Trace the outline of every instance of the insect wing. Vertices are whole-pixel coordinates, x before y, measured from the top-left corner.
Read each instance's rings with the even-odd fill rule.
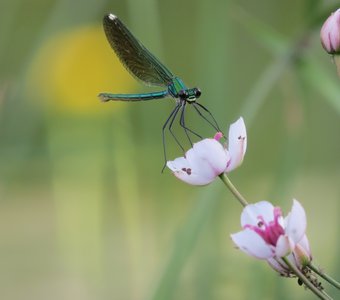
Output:
[[[128,29],[117,17],[111,14],[104,17],[103,22],[104,30],[107,38],[111,46],[127,70],[138,79],[149,85],[167,86],[174,76],[153,54],[148,51],[142,43],[138,41]]]

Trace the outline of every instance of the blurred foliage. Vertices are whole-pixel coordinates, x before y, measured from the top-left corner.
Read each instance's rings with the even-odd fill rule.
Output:
[[[154,90],[137,83],[121,65],[106,41],[100,20],[108,11],[117,14],[146,46],[190,86],[199,86],[203,92],[200,101],[210,109],[224,129],[241,115],[245,118],[249,137],[248,150],[243,166],[230,175],[231,179],[249,201],[269,200],[289,211],[294,196],[304,205],[308,216],[308,234],[316,261],[335,277],[340,278],[340,270],[336,255],[340,251],[339,228],[340,172],[339,105],[340,85],[331,58],[325,54],[319,43],[319,29],[325,17],[336,8],[337,1],[270,1],[196,0],[182,1],[130,0],[124,1],[5,0],[0,3],[0,203],[1,260],[0,285],[1,299],[196,299],[313,299],[312,295],[292,280],[280,278],[263,262],[253,260],[234,248],[228,236],[239,229],[239,216],[241,208],[219,181],[202,188],[188,186],[175,179],[167,170],[161,175],[163,160],[161,137],[161,128],[173,105],[172,100],[134,104],[114,103],[100,103],[97,97],[98,92],[133,92]],[[189,111],[188,122],[206,136],[214,134],[206,124]],[[180,150],[168,137],[168,150],[171,158],[180,155]],[[329,293],[336,298],[336,292],[330,289]]]

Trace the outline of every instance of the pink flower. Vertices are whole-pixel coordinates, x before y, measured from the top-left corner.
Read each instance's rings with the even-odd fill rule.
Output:
[[[218,176],[224,172],[230,172],[242,163],[246,150],[247,142],[245,125],[242,117],[230,126],[229,133],[229,146],[226,150],[219,141],[223,134],[218,132],[213,139],[208,138],[194,144],[192,148],[187,151],[184,157],[179,157],[172,161],[167,161],[167,166],[177,178],[189,184],[196,185],[206,185],[210,183]]]
[[[237,247],[249,255],[257,258],[267,260],[270,265],[281,274],[287,276],[291,275],[288,267],[281,258],[287,256],[289,260],[295,264],[300,268],[311,260],[311,257],[308,240],[305,234],[306,228],[306,217],[304,209],[297,200],[293,200],[293,205],[291,211],[286,218],[283,218],[280,207],[275,207],[270,203],[266,201],[262,201],[255,204],[251,204],[245,207],[241,216],[241,223],[243,230],[230,236]]]
[[[331,14],[322,26],[320,34],[321,42],[324,49],[330,54],[335,54],[340,52],[340,9],[338,9],[338,10]]]

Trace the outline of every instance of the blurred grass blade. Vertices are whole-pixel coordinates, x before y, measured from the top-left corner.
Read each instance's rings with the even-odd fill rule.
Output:
[[[70,118],[61,114],[53,114],[47,113],[46,117],[47,137],[51,169],[50,174],[52,185],[52,191],[56,214],[56,233],[58,237],[58,245],[69,272],[85,278],[90,277],[95,285],[103,279],[103,238],[102,234],[103,212],[104,194],[103,173],[105,169],[106,145],[104,132],[105,126],[105,120],[94,117],[90,119],[89,117]],[[91,146],[87,143],[91,135]],[[89,289],[95,288],[92,285]],[[82,149],[82,151],[75,150]]]
[[[310,29],[314,29],[320,30],[320,28],[325,21],[331,14],[331,13],[335,11],[339,8],[339,4],[338,2],[335,4],[330,5],[328,8],[322,10],[317,13],[312,14],[310,20],[309,24]]]
[[[246,28],[260,43],[262,45],[274,55],[274,60],[262,73],[245,100],[242,108],[241,113],[247,121],[247,124],[252,123],[259,110],[264,103],[268,94],[279,80],[289,66],[291,66],[293,61],[303,49],[303,42],[308,37],[309,31],[307,30],[295,40],[289,42],[272,28],[260,20],[255,18],[240,8],[236,8],[237,14],[235,15],[239,20],[240,24]]]
[[[229,1],[222,1],[218,2],[212,7],[210,2],[202,0],[197,2],[195,9],[197,10],[197,21],[195,34],[197,38],[195,50],[193,53],[197,62],[196,72],[200,78],[204,78],[207,87],[207,91],[212,99],[217,99],[222,96],[218,91],[225,90],[228,60],[227,48],[229,44],[228,35],[219,37],[219,44],[215,47],[211,47],[216,41],[216,36],[210,33],[219,32],[222,27],[225,34],[228,30],[229,20],[225,17],[225,13],[229,8]],[[195,245],[212,213],[215,209],[218,202],[219,186],[213,185],[200,190],[200,193],[196,200],[192,211],[183,227],[179,231],[175,240],[173,250],[163,272],[160,277],[156,287],[151,296],[152,300],[162,300],[173,299],[182,270],[192,254]],[[220,57],[220,59],[207,59],[207,57]],[[215,74],[213,76],[206,74]]]
[[[306,0],[304,1],[305,5],[305,18],[307,19],[311,19],[315,18],[318,14],[320,10],[320,8],[322,4],[322,2],[318,0]]]
[[[151,298],[154,300],[163,300],[172,299],[182,270],[192,252],[201,232],[219,200],[218,193],[219,195],[219,189],[215,186],[205,188],[204,192],[202,192],[196,202],[191,214],[181,230],[179,231],[175,241],[173,251],[169,260],[166,266],[154,293]]]
[[[323,68],[314,59],[308,58],[305,63],[299,65],[299,72],[305,81],[313,88],[317,90],[320,94],[324,96],[326,101],[336,110],[339,115],[340,113],[340,103],[339,99],[340,91],[340,84],[339,79],[331,75]]]
[[[255,83],[253,87],[244,101],[243,105],[241,109],[241,114],[245,119],[248,126],[253,123],[261,107],[265,103],[266,97],[270,92],[277,82],[280,79],[291,59],[291,53],[286,53],[286,54],[278,56],[260,75],[258,80]]]
[[[192,251],[205,222],[209,217],[215,206],[217,193],[215,189],[207,189],[201,196],[195,209],[182,230],[180,231],[179,236],[176,240],[173,253],[166,267],[152,298],[154,300],[160,300],[171,299],[178,281],[179,276],[184,264]],[[263,34],[265,42],[270,46],[275,54],[279,48],[279,54],[274,61],[262,74],[247,98],[241,111],[243,116],[247,119],[247,124],[251,124],[255,118],[266,96],[278,80],[291,60],[294,53],[293,47],[286,47],[287,44],[278,37],[273,38],[274,34],[268,31],[267,34]],[[258,23],[254,32],[258,34],[261,30],[262,34],[266,32],[266,27]]]
[[[126,242],[126,246],[125,250],[129,260],[128,268],[129,278],[129,292],[132,298],[136,299],[141,286],[144,273],[142,271],[143,254],[142,247],[143,240],[141,230],[143,223],[141,219],[141,209],[142,205],[141,198],[141,191],[139,190],[138,183],[139,178],[137,168],[138,167],[137,160],[138,155],[136,152],[136,148],[132,138],[133,134],[132,123],[126,111],[122,111],[119,115],[117,114],[111,127],[114,128],[120,127],[120,130],[113,130],[112,140],[115,146],[112,158],[112,165],[116,174],[115,179],[117,198],[116,200],[119,204],[120,212],[124,229],[124,233]]]
[[[229,16],[233,18],[258,40],[259,39],[264,46],[271,51],[276,54],[284,52],[287,48],[289,42],[281,35],[271,27],[266,24],[259,19],[256,18],[241,7],[237,5],[234,5],[232,11],[233,13]]]
[[[243,105],[241,109],[241,115],[246,119],[248,126],[253,122],[260,109],[266,100],[267,96],[279,80],[286,70],[291,64],[296,55],[296,53],[300,49],[294,47],[295,43],[292,43],[291,46],[286,48],[286,51],[278,54],[273,61],[259,76],[253,87],[244,101]]]
[[[159,1],[155,0],[146,0],[142,1],[128,0],[126,2],[128,7],[129,17],[129,22],[126,22],[133,31],[133,32],[138,39],[146,43],[148,49],[149,49],[155,54],[157,58],[162,59],[163,55],[162,39],[161,26],[160,27],[161,21],[159,11]],[[148,12],[146,13],[142,13],[140,12]]]
[[[225,13],[230,10],[230,1],[220,1],[212,10],[212,4],[208,1],[200,1],[197,7],[197,23],[195,27],[195,43],[194,47],[195,51],[191,51],[194,57],[194,64],[195,68],[192,73],[195,74],[194,80],[197,80],[197,84],[204,90],[204,96],[201,101],[209,101],[209,109],[217,114],[217,119],[227,118],[231,110],[229,107],[232,104],[226,100],[232,97],[229,78],[232,77],[231,56],[231,38],[232,32],[230,19],[225,17]],[[226,101],[225,105],[221,110],[221,103],[218,101]],[[222,114],[218,115],[219,111]],[[217,45],[212,47],[211,45]]]

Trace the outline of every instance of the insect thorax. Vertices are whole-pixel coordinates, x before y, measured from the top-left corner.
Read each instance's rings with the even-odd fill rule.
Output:
[[[176,77],[174,78],[173,78],[171,83],[168,86],[168,91],[171,96],[175,98],[178,98],[187,102],[195,102],[197,98],[199,98],[201,94],[201,91],[197,88],[196,87],[192,88],[187,88],[184,83],[180,78]]]

